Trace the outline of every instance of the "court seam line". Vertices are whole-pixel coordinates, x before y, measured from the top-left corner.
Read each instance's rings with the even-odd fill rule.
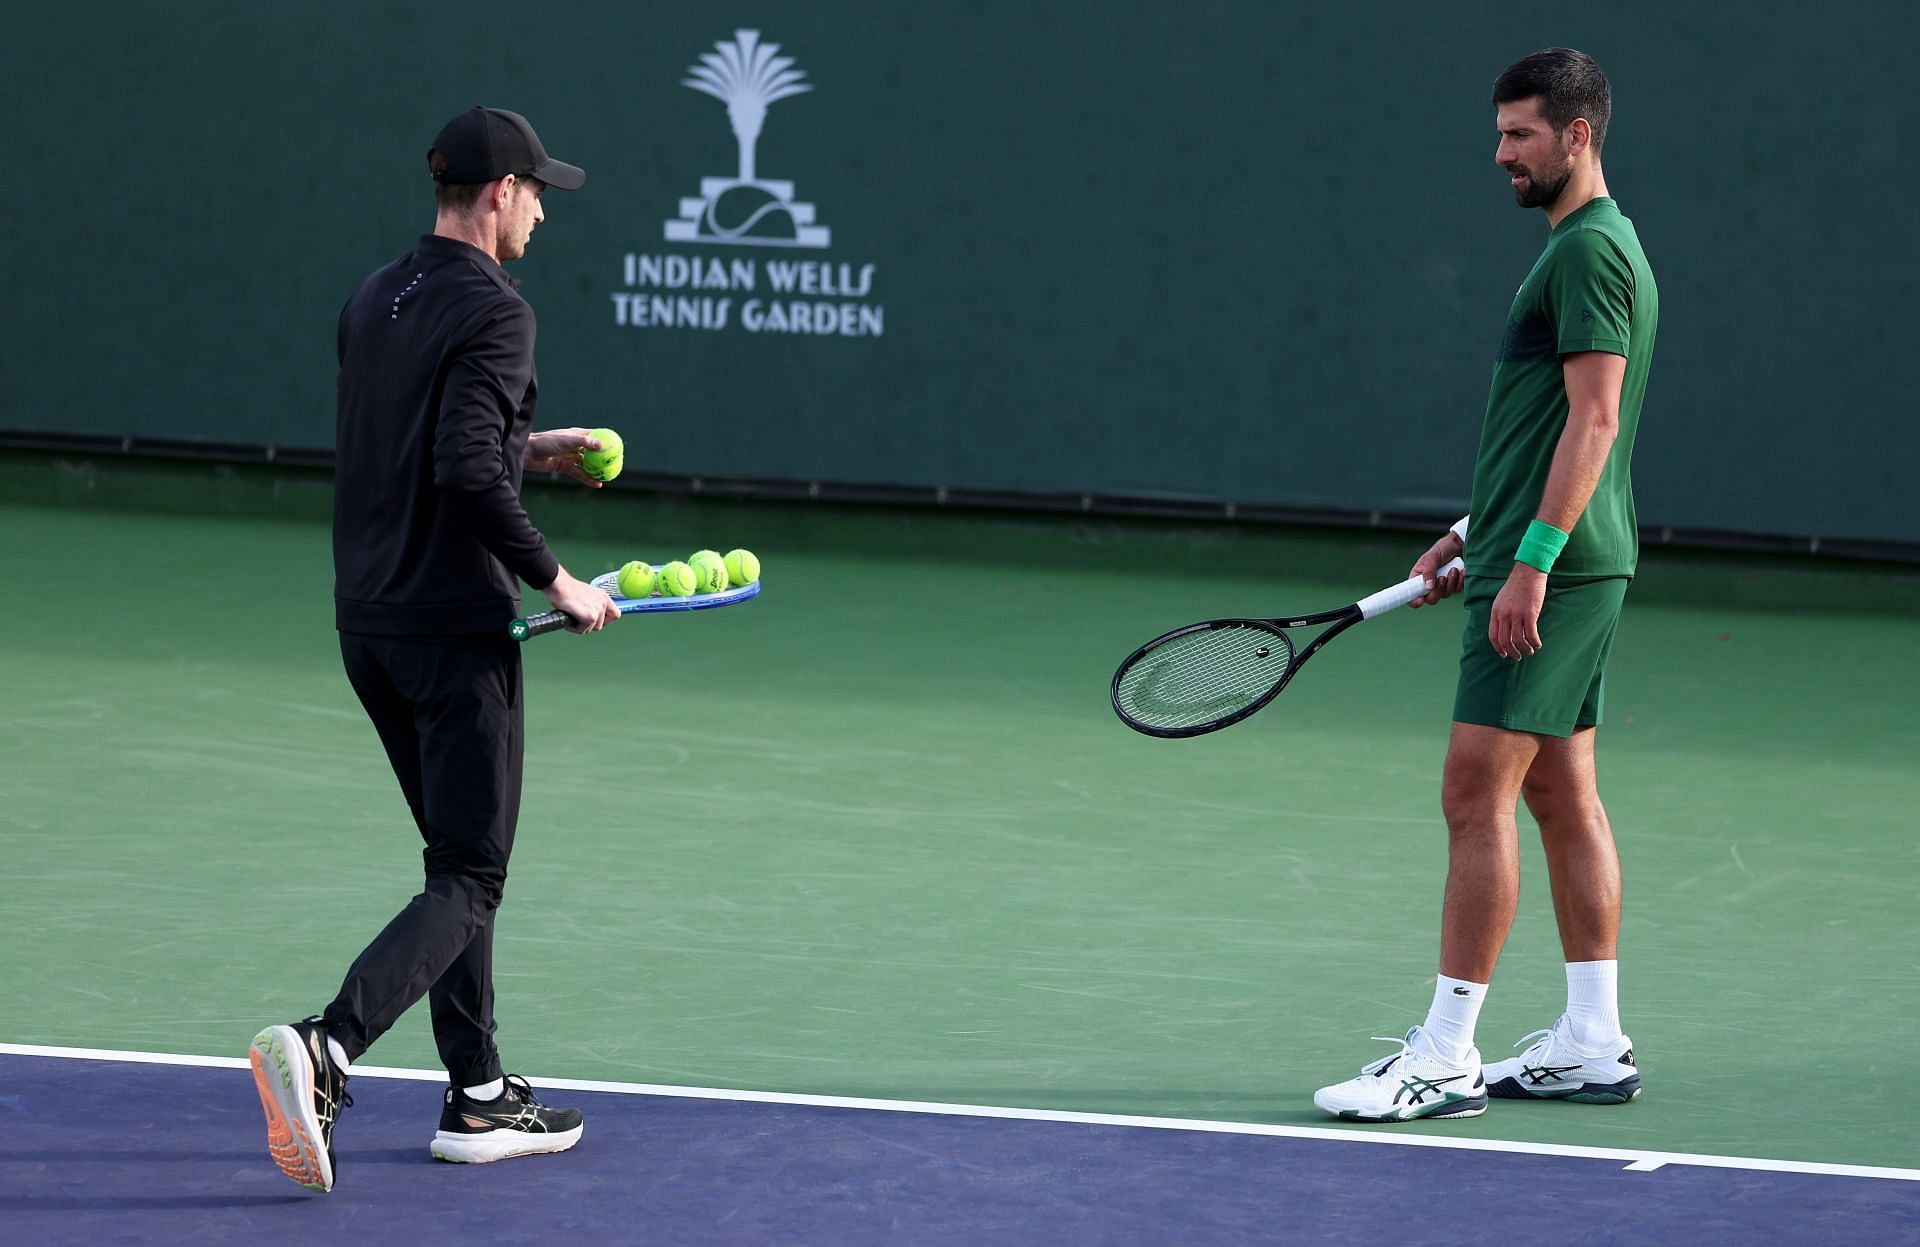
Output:
[[[1391,1125],[1375,1131],[974,1105],[528,1076],[530,1081],[544,1088],[618,1094],[948,1116],[1194,1132],[1622,1161],[1627,1172],[1653,1172],[1669,1165],[1920,1182],[1920,1169],[1543,1143],[1390,1134]],[[247,1058],[0,1043],[0,1054],[207,1068],[249,1069]],[[444,1083],[443,1071],[355,1065],[350,1076]]]

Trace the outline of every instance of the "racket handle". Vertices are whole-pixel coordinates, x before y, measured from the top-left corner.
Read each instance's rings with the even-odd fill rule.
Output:
[[[1363,598],[1357,603],[1363,619],[1370,619],[1423,597],[1433,588],[1432,583],[1419,576],[1413,576],[1400,583]],[[1436,580],[1443,579],[1455,571],[1465,571],[1462,558],[1454,557],[1436,572]]]
[[[571,621],[569,616],[560,611],[549,611],[521,618],[517,618],[510,624],[509,635],[516,641],[524,641],[532,637],[564,629]]]

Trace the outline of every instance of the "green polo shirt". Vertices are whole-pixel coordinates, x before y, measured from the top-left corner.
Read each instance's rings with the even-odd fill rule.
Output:
[[[1528,524],[1537,516],[1551,464],[1570,409],[1562,369],[1564,355],[1595,350],[1623,356],[1627,361],[1620,402],[1618,435],[1593,495],[1553,568],[1555,576],[1610,577],[1634,575],[1638,550],[1637,519],[1631,490],[1630,461],[1650,367],[1658,319],[1658,290],[1633,226],[1611,198],[1599,197],[1562,219],[1515,296],[1496,360],[1474,474],[1471,531],[1466,554],[1468,575],[1507,577]]]

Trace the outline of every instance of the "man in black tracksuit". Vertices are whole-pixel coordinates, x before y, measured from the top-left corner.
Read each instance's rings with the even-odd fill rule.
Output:
[[[289,1177],[315,1190],[329,1190],[335,1177],[331,1132],[345,1098],[346,1069],[422,995],[429,996],[434,1034],[451,1082],[431,1151],[441,1159],[474,1162],[569,1148],[582,1133],[578,1111],[541,1106],[522,1079],[504,1077],[494,1041],[492,941],[517,819],[523,758],[522,678],[518,651],[506,628],[519,611],[519,580],[540,589],[586,633],[618,618],[609,596],[565,572],[519,500],[523,469],[562,471],[595,486],[577,467],[580,450],[600,446],[581,428],[532,433],[538,394],[533,355],[535,316],[499,263],[523,255],[547,187],[575,190],[585,182],[581,169],[550,159],[524,117],[477,107],[447,123],[429,154],[438,207],[435,232],[361,284],[340,315],[334,535],[336,620],[346,674],[378,733],[424,841],[425,886],[359,956],[323,1015],[261,1031],[249,1051],[268,1121],[270,1153]]]

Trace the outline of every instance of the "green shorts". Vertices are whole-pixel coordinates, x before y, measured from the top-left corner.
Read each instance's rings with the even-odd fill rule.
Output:
[[[1453,717],[1455,721],[1566,738],[1578,729],[1598,725],[1602,719],[1605,669],[1610,656],[1629,579],[1615,578],[1559,583],[1551,579],[1538,625],[1543,648],[1518,662],[1495,653],[1488,638],[1492,604],[1505,579],[1476,576],[1465,581],[1466,629]]]

